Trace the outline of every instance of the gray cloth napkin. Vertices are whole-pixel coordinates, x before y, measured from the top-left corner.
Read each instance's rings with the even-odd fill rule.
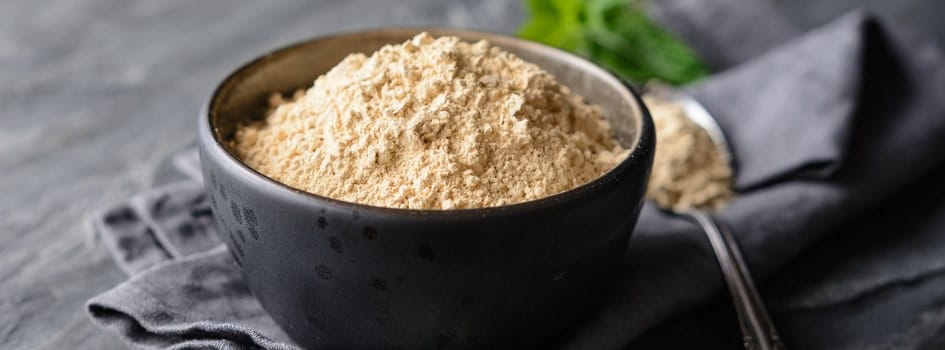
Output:
[[[716,65],[736,64],[688,89],[714,113],[730,141],[737,161],[736,183],[741,192],[736,200],[718,216],[733,228],[754,275],[762,279],[786,264],[803,249],[883,201],[945,161],[938,153],[945,145],[945,63],[940,53],[861,13],[852,13],[825,27],[778,46],[739,51]],[[240,279],[237,267],[219,241],[198,176],[189,180],[158,188],[101,213],[93,223],[99,236],[132,279],[88,301],[88,310],[94,321],[141,348],[297,348],[263,311]],[[617,348],[668,318],[722,296],[725,288],[715,258],[702,232],[691,222],[667,215],[648,203],[644,208],[634,236],[616,274],[598,305],[572,330],[554,341],[561,348]],[[198,161],[194,153],[186,153],[174,161],[185,173],[194,174]]]
[[[866,212],[944,163],[940,153],[945,143],[945,60],[936,48],[922,44],[862,12],[851,13],[827,25],[688,88],[714,114],[730,142],[737,162],[736,184],[744,191],[718,216],[731,226],[754,275],[761,280],[783,266],[805,248]],[[691,224],[650,207],[645,207],[624,263],[627,271],[619,276],[609,295],[578,328],[578,336],[568,335],[568,344],[578,348],[586,344],[603,344],[607,347],[620,347],[650,325],[693,308],[716,296],[723,298],[724,284],[702,233]]]

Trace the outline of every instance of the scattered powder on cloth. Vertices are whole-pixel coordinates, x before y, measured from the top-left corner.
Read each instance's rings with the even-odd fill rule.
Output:
[[[610,170],[629,153],[614,140],[609,123],[602,117],[600,108],[588,103],[555,80],[548,72],[484,41],[465,43],[454,37],[433,37],[423,32],[400,45],[387,45],[369,57],[353,53],[324,75],[317,78],[311,88],[288,99],[273,94],[270,112],[264,121],[239,127],[231,146],[246,164],[267,176],[298,189],[341,200],[385,207],[420,209],[444,209],[492,207],[533,200],[572,189],[593,180]]]
[[[682,106],[674,102],[650,95],[645,95],[644,100],[653,117],[657,140],[657,147],[646,196],[662,207],[676,210],[695,209],[719,209],[726,205],[733,195],[731,189],[732,169],[707,132],[688,117]]]

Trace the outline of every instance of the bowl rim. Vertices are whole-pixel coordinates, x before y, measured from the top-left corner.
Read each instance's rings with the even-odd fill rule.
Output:
[[[228,73],[213,89],[202,105],[198,120],[198,143],[205,151],[200,153],[202,159],[204,155],[217,158],[221,166],[234,169],[239,176],[268,192],[275,191],[307,204],[326,203],[339,207],[366,213],[431,217],[458,218],[464,217],[477,218],[499,215],[512,215],[577,202],[582,198],[615,186],[636,166],[643,166],[645,159],[655,153],[655,132],[652,118],[641,97],[638,88],[618,77],[612,72],[582,57],[557,48],[507,34],[487,31],[445,27],[384,27],[378,28],[339,32],[307,38],[269,50],[239,65]],[[349,36],[355,37],[385,33],[403,33],[407,35],[414,35],[421,32],[427,32],[434,36],[447,35],[463,35],[480,37],[494,44],[501,42],[518,44],[540,52],[559,56],[561,60],[578,66],[611,84],[622,87],[618,90],[633,102],[639,114],[638,128],[632,148],[627,157],[605,173],[591,181],[565,191],[536,199],[499,206],[475,208],[445,209],[417,209],[386,207],[347,201],[311,193],[280,182],[248,166],[234,154],[220,139],[211,114],[220,99],[221,92],[242,74],[274,58],[305,46]],[[649,166],[644,172],[644,188],[648,180],[650,171]]]

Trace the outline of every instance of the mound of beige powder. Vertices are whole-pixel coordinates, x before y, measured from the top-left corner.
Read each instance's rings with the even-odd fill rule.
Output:
[[[369,57],[353,53],[324,75],[317,78],[311,88],[288,99],[276,94],[269,100],[273,108],[263,122],[239,127],[231,146],[247,165],[278,181],[312,193],[346,201],[386,207],[421,209],[481,208],[530,201],[572,189],[597,178],[615,166],[629,153],[614,141],[609,123],[602,117],[600,108],[588,103],[555,80],[548,72],[484,41],[465,43],[454,37],[435,38],[423,32],[403,44],[385,46]]]

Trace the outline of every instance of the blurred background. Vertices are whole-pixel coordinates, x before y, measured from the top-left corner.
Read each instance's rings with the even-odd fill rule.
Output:
[[[335,32],[395,25],[444,25],[516,33],[529,16],[521,0],[284,1],[248,2],[222,1],[6,0],[0,2],[0,180],[0,349],[118,349],[126,347],[114,336],[95,327],[83,312],[84,301],[126,279],[103,250],[98,247],[82,225],[88,212],[170,179],[166,164],[168,157],[194,143],[197,112],[215,84],[231,69],[264,51],[310,37]],[[945,348],[945,181],[944,170],[915,193],[911,193],[802,255],[792,266],[760,286],[785,337],[796,349]],[[769,7],[802,31],[817,27],[855,8],[867,9],[945,47],[945,23],[940,0],[774,0]],[[719,297],[717,302],[660,326],[629,345],[633,348],[740,347],[739,334],[729,300]],[[652,17],[660,25],[673,30],[672,17],[661,17],[660,7],[693,1],[653,1]],[[805,307],[807,301],[854,291],[849,298],[823,307]]]

